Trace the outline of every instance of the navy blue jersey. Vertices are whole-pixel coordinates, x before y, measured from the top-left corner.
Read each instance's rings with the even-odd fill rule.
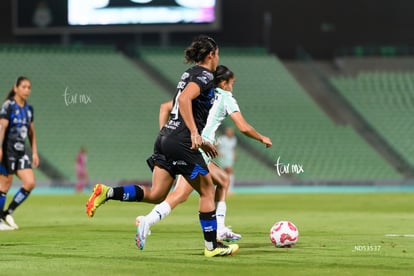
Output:
[[[214,76],[211,71],[201,66],[197,65],[190,68],[184,72],[177,86],[177,90],[173,102],[173,107],[168,122],[161,130],[160,134],[164,136],[178,136],[185,140],[191,140],[190,136],[190,132],[185,123],[179,111],[178,98],[190,81],[196,83],[200,88],[200,95],[192,101],[192,109],[195,123],[200,134],[206,123],[209,111],[214,101]]]
[[[21,107],[17,104],[15,100],[11,98],[4,102],[0,111],[0,119],[5,119],[9,121],[9,123],[5,135],[3,143],[3,151],[5,150],[8,155],[12,154],[16,154],[17,156],[24,155],[25,151],[25,144],[30,126],[34,119],[33,114],[33,108],[26,103]]]

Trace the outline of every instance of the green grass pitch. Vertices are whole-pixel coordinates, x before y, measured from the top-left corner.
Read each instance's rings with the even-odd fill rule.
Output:
[[[203,256],[203,241],[198,219],[198,196],[193,194],[187,202],[176,208],[168,218],[153,226],[144,250],[139,252],[134,243],[135,228],[134,220],[137,215],[145,214],[152,209],[153,205],[141,203],[125,203],[110,201],[98,209],[94,218],[87,218],[84,206],[88,195],[32,195],[16,212],[14,216],[20,230],[0,232],[0,275],[256,275],[414,275],[414,214],[413,209],[414,193],[361,193],[357,194],[237,194],[228,198],[227,224],[243,235],[238,255],[231,257],[207,258]],[[269,241],[269,231],[274,222],[279,220],[290,220],[296,224],[300,233],[299,241],[294,248],[275,248]],[[405,236],[385,236],[388,234],[396,234]]]

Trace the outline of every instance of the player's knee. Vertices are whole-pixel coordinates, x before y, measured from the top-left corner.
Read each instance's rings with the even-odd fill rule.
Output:
[[[210,198],[210,197],[214,199],[215,193],[215,188],[212,184],[211,187],[206,188],[202,189],[200,189],[200,196],[202,197],[206,197]]]
[[[12,180],[7,179],[2,182],[0,182],[0,184],[2,187],[2,191],[6,193],[8,192],[12,184]]]
[[[151,194],[145,194],[145,198],[144,196],[145,202],[156,204],[157,204],[161,203],[165,198],[167,196],[163,195],[154,193],[149,193]]]
[[[219,186],[223,189],[227,190],[230,185],[230,178],[227,174],[223,174],[218,177],[219,178],[214,179],[214,183]]]
[[[30,182],[23,183],[23,188],[28,191],[30,191],[34,189],[36,185],[35,181],[28,181]]]

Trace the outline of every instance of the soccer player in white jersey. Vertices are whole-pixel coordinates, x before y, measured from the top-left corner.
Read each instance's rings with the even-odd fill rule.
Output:
[[[215,93],[215,100],[209,112],[206,125],[202,132],[203,141],[211,143],[215,143],[215,134],[224,119],[229,115],[234,122],[236,126],[243,134],[264,144],[267,148],[272,146],[271,139],[257,132],[243,117],[237,102],[232,93],[235,79],[234,73],[225,66],[221,65],[217,67],[215,74],[215,82],[217,86]],[[151,212],[145,216],[139,216],[136,218],[137,230],[137,239],[145,241],[150,232],[150,227],[157,222],[164,218],[179,204],[185,201],[194,189],[187,183],[184,177],[180,175],[177,180],[174,191],[170,193],[163,202],[155,206]],[[214,182],[217,185],[215,198],[217,207],[216,209],[217,227],[217,239],[230,242],[241,239],[241,235],[234,233],[230,228],[225,226],[226,206],[225,201],[230,181],[228,174],[203,153],[205,159]],[[172,102],[168,102],[161,105],[159,119],[160,127],[163,127],[167,121],[172,108]],[[142,250],[145,243],[141,243],[140,249]]]

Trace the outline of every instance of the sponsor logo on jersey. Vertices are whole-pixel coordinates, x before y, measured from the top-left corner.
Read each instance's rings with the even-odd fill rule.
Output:
[[[206,76],[200,76],[196,78],[202,82],[202,83],[207,84],[208,82],[208,80]]]
[[[214,78],[212,73],[207,71],[202,71],[201,75],[196,78],[202,82],[202,83],[206,84],[211,81],[214,79],[212,78]]]
[[[21,119],[15,118],[13,120],[14,125],[15,124],[25,124],[23,125],[27,124],[27,122],[26,118]]]
[[[214,79],[214,77],[212,73],[208,71],[203,71],[202,74],[204,76],[209,80],[210,80],[210,81]]]
[[[167,128],[175,130],[177,128],[181,125],[181,122],[179,121],[173,120],[169,120],[169,122],[164,126]]]
[[[24,144],[19,142],[16,142],[14,145],[15,150],[19,151],[23,151],[24,149]]]
[[[173,161],[172,164],[175,166],[185,166],[188,164],[183,160],[175,160],[177,161]]]
[[[27,127],[26,126],[22,126],[20,129],[20,135],[22,139],[25,139],[27,137],[28,131]]]

